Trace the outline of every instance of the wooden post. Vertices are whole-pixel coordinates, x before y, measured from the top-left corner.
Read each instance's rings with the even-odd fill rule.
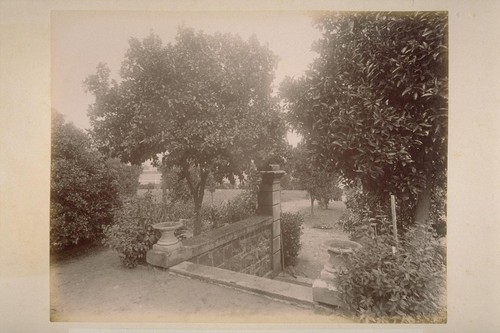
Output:
[[[396,251],[397,251],[399,246],[397,230],[396,217],[396,209],[395,196],[393,195],[390,196],[391,202],[391,208],[392,218],[393,232],[396,245]]]

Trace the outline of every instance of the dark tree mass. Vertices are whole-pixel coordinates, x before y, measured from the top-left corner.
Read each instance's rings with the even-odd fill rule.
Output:
[[[412,208],[415,220],[428,220],[433,190],[446,186],[448,101],[448,79],[447,14],[438,12],[386,13],[379,12],[325,13],[315,18],[315,26],[322,31],[322,38],[313,45],[319,55],[304,76],[298,80],[288,79],[281,85],[281,94],[286,100],[291,123],[303,135],[308,146],[315,154],[315,162],[328,169],[340,172],[344,179],[350,181],[360,180],[364,190],[386,200],[391,192],[404,201],[404,205]]]

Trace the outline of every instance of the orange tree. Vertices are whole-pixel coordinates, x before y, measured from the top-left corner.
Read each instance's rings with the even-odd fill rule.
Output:
[[[262,45],[253,37],[246,41],[235,35],[218,33],[211,35],[180,27],[174,42],[163,45],[159,37],[153,34],[143,40],[131,39],[120,72],[121,82],[110,81],[110,71],[104,64],[99,65],[96,74],[89,76],[84,83],[87,90],[95,95],[96,100],[89,110],[92,137],[101,151],[136,165],[151,158],[156,166],[177,167],[179,171],[179,180],[185,180],[194,203],[195,222],[194,235],[201,231],[200,211],[208,178],[211,173],[217,182],[227,177],[233,184],[235,177],[242,177],[253,159],[258,164],[275,161],[284,147],[286,129],[276,101],[271,96],[271,88],[277,59],[268,48]]]
[[[296,80],[288,79],[281,85],[281,93],[289,110],[289,119],[297,131],[303,135],[309,147],[314,153],[315,163],[328,169],[340,172],[344,179],[354,182],[359,179],[364,189],[372,197],[387,202],[389,193],[395,194],[402,202],[412,220],[423,221],[430,217],[431,198],[436,189],[446,187],[448,88],[447,47],[447,14],[437,12],[388,13],[382,12],[351,12],[346,13],[327,13],[315,17],[315,26],[322,31],[322,38],[313,45],[319,55],[304,76]]]
[[[290,164],[291,164],[292,175],[298,182],[301,188],[307,191],[311,204],[311,216],[314,215],[314,201],[317,200],[321,206],[327,209],[330,200],[339,200],[341,195],[341,190],[338,186],[338,178],[336,175],[314,165],[312,152],[303,144],[299,143],[296,147],[292,149]]]

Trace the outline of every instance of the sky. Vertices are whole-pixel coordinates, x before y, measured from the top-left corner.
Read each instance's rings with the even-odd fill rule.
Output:
[[[274,84],[275,89],[286,76],[300,77],[316,55],[311,49],[312,42],[320,37],[319,31],[313,27],[310,17],[301,12],[175,12],[109,12],[71,11],[59,12],[52,12],[51,22],[52,86],[52,108],[65,115],[66,120],[83,129],[88,128],[87,109],[94,100],[93,95],[85,93],[82,83],[87,76],[95,73],[97,64],[104,61],[111,69],[113,79],[119,79],[118,73],[131,37],[142,39],[152,32],[160,36],[164,44],[173,42],[179,25],[184,25],[206,33],[223,32],[235,33],[246,39],[255,34],[260,42],[267,45],[279,58]],[[295,145],[299,138],[290,132],[287,138],[291,144]]]

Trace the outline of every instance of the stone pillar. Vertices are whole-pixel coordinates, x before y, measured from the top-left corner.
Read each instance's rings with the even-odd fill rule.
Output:
[[[258,194],[258,213],[262,215],[273,215],[272,234],[272,271],[273,277],[277,275],[283,270],[282,263],[281,235],[280,220],[281,215],[280,192],[280,179],[286,172],[280,169],[279,165],[270,165],[270,171],[260,171],[261,177],[261,183]]]

